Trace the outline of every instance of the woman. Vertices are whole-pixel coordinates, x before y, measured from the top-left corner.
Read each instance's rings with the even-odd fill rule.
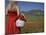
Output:
[[[16,5],[15,2],[11,1],[13,2],[10,2],[7,10],[6,9],[6,14],[8,17],[8,21],[6,23],[6,34],[13,34],[21,32],[20,31],[18,27],[16,27],[16,21],[18,18],[20,14],[19,9]]]

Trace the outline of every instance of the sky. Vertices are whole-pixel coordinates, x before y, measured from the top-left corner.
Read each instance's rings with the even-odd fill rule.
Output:
[[[26,11],[34,9],[44,10],[44,3],[40,3],[34,2],[30,2],[18,1],[17,4],[19,7],[21,11]],[[6,6],[7,6],[9,2],[6,0],[5,5]]]

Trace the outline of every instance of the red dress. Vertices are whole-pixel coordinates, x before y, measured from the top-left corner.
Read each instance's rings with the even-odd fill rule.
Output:
[[[16,20],[18,19],[17,12],[17,11],[8,10],[8,14],[7,17],[8,15],[8,20],[6,24],[6,33],[12,34],[15,33],[13,34],[20,32],[18,28],[16,26]]]

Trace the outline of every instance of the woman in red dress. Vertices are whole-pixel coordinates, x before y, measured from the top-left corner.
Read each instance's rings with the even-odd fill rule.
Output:
[[[8,21],[6,23],[6,34],[13,34],[21,32],[20,31],[18,27],[16,27],[16,21],[19,17],[19,10],[17,6],[13,3],[10,3],[10,9],[9,7],[7,11]]]

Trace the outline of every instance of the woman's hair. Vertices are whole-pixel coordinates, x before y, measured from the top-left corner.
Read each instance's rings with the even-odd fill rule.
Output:
[[[19,15],[19,9],[16,3],[17,2],[9,2],[9,3],[6,9],[6,16],[8,12],[8,10],[14,9],[15,10],[17,10],[17,14]]]

